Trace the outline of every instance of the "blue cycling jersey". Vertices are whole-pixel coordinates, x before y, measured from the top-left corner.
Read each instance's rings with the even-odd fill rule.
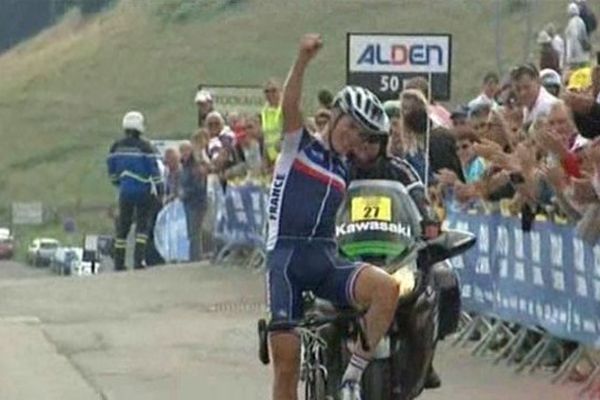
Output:
[[[295,132],[283,134],[280,154],[275,167],[268,206],[268,231],[267,250],[273,250],[280,239],[304,240],[317,239],[333,240],[335,231],[335,215],[344,195],[348,173],[345,161],[333,152],[321,138],[310,134],[305,128]]]

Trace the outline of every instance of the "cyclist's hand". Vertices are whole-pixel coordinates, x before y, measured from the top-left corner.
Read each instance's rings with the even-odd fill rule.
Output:
[[[319,51],[323,45],[322,39],[320,34],[309,33],[303,36],[300,42],[299,56],[306,61],[309,61],[314,58]]]

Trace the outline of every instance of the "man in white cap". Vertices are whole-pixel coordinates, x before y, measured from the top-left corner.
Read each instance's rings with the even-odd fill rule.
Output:
[[[210,112],[214,111],[214,107],[212,94],[207,90],[203,89],[199,89],[196,94],[194,101],[198,109],[198,126],[199,128],[203,127],[206,117]]]
[[[570,3],[567,10],[569,17],[569,21],[565,30],[566,50],[565,60],[568,67],[573,70],[587,66],[590,61],[590,55],[591,45],[584,21],[580,16],[580,10],[577,4],[573,3]]]
[[[558,98],[562,87],[561,76],[555,70],[551,69],[544,69],[540,71],[540,78],[542,85],[549,93]]]

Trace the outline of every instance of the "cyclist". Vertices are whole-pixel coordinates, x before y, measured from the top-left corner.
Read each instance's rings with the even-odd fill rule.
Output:
[[[336,95],[330,124],[321,135],[312,136],[304,126],[300,107],[303,79],[306,68],[322,47],[321,36],[307,33],[301,40],[298,54],[286,81],[282,97],[283,133],[280,155],[275,166],[268,207],[269,218],[267,248],[267,289],[272,325],[276,330],[270,334],[270,345],[274,367],[273,397],[277,400],[297,400],[297,386],[299,378],[300,341],[293,324],[302,317],[302,291],[309,290],[339,306],[354,306],[368,309],[363,321],[370,350],[374,349],[389,327],[393,318],[399,286],[389,275],[370,265],[350,262],[339,258],[334,240],[335,228],[335,215],[344,195],[348,173],[345,158],[361,142],[361,138],[374,134],[386,134],[389,129],[389,122],[378,99],[371,92],[359,87],[346,87]],[[357,343],[342,380],[341,399],[360,400],[360,379],[372,355]]]

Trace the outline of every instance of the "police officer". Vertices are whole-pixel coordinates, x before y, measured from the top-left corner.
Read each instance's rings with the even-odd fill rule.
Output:
[[[145,132],[144,116],[139,112],[130,110],[123,118],[122,125],[126,137],[116,141],[111,147],[107,160],[109,175],[113,184],[119,188],[119,211],[114,248],[114,255],[115,271],[125,270],[126,239],[131,226],[135,219],[136,233],[134,259],[134,269],[144,268],[144,258],[146,243],[148,239],[148,227],[153,201],[152,197],[157,195],[157,187],[161,181],[158,163],[158,156],[150,142],[140,136]]]

